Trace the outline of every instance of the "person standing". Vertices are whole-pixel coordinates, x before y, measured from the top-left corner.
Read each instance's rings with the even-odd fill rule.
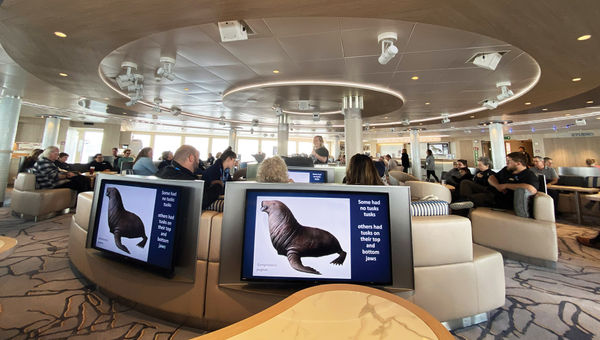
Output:
[[[429,180],[431,175],[433,176],[437,183],[438,181],[439,183],[439,178],[436,176],[435,171],[435,160],[434,158],[431,150],[427,150],[427,154],[425,162],[426,171],[427,177],[428,182]]]
[[[328,150],[325,148],[324,143],[322,136],[318,135],[313,138],[313,150],[311,154],[311,158],[313,159],[313,163],[316,164],[325,164],[328,162],[329,154]]]
[[[410,167],[409,155],[407,153],[407,149],[402,149],[401,160],[402,171],[406,173],[408,173],[408,170]]]
[[[202,180],[205,182],[202,207],[203,211],[219,198],[219,196],[224,194],[225,183],[232,180],[230,173],[237,157],[236,153],[229,147],[216,159],[215,163],[206,170],[202,176]]]

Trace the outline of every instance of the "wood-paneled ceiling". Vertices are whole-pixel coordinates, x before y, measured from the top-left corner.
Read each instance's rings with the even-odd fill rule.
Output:
[[[225,113],[228,118],[249,122],[258,116],[266,122],[273,121],[272,112],[253,111],[251,105],[242,110],[230,109],[219,103],[220,93],[236,85],[275,79],[319,78],[347,80],[370,83],[400,90],[406,100],[401,110],[367,119],[371,124],[404,119],[423,119],[476,107],[483,98],[497,93],[495,81],[511,80],[515,92],[530,84],[538,66],[542,70],[538,83],[523,96],[494,110],[477,113],[476,120],[515,113],[528,115],[524,102],[532,103],[531,107],[547,106],[595,89],[600,85],[600,70],[597,66],[600,49],[600,2],[592,0],[564,1],[559,0],[506,2],[423,0],[385,1],[266,1],[180,1],[169,3],[152,0],[85,2],[32,0],[20,2],[6,0],[0,6],[0,42],[10,57],[21,67],[34,76],[25,82],[11,75],[16,65],[0,65],[0,75],[6,87],[18,92],[32,102],[67,108],[76,108],[76,100],[82,96],[123,108],[126,100],[115,93],[100,80],[98,65],[109,77],[117,74],[122,60],[132,59],[142,66],[146,77],[144,98],[151,100],[158,95],[187,110],[213,116]],[[247,41],[220,43],[216,21],[244,19],[256,33]],[[390,64],[383,66],[377,63],[378,51],[377,34],[384,30],[398,31],[400,53]],[[166,85],[151,83],[160,54],[176,53],[176,80]],[[495,73],[464,63],[473,53],[488,50],[508,51]],[[68,33],[67,39],[55,37],[54,30]],[[592,39],[578,42],[577,37],[591,33]],[[149,109],[141,107],[140,112],[153,115]],[[586,99],[578,108],[591,106]],[[333,124],[339,124],[340,118],[332,116]],[[419,81],[409,80],[416,71]],[[60,72],[68,73],[70,77],[59,77]],[[272,73],[273,68],[281,71],[277,76]],[[208,127],[215,123],[197,122]],[[577,82],[570,81],[576,77],[582,78]],[[600,98],[589,98],[598,103]]]

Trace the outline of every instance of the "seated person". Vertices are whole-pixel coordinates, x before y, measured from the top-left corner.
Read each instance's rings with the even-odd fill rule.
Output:
[[[193,146],[187,145],[182,145],[176,150],[171,164],[159,170],[156,174],[157,177],[165,179],[188,180],[196,180],[198,176],[194,175],[200,159],[199,152]]]
[[[585,161],[587,166],[590,167],[595,167],[600,168],[600,165],[596,165],[596,160],[594,159],[586,159]]]
[[[118,160],[118,169],[122,169],[122,164],[128,162],[133,162],[134,160],[134,158],[130,156],[132,152],[131,149],[125,149],[123,153],[123,157],[120,157]]]
[[[34,149],[25,159],[21,165],[18,170],[19,173],[24,172],[29,172],[30,169],[32,169],[35,163],[44,150],[42,149]]]
[[[282,158],[278,156],[276,156],[263,160],[259,165],[257,172],[256,182],[273,183],[284,183],[293,182],[293,180],[288,177],[288,170],[287,166]]]
[[[370,157],[362,154],[355,154],[350,160],[349,164],[346,170],[346,176],[343,181],[344,183],[352,185],[384,185],[374,164]]]
[[[118,166],[119,160],[121,157],[122,156],[118,156],[118,148],[114,147],[112,149],[113,162],[112,166],[115,171],[119,171],[119,167]]]
[[[173,153],[170,151],[164,151],[162,154],[161,158],[161,162],[158,166],[158,170],[159,170],[166,166],[171,165],[171,163],[174,157]]]
[[[158,170],[154,164],[152,160],[153,152],[152,148],[148,147],[141,149],[134,162],[132,169],[136,175],[149,176],[154,175]]]
[[[479,157],[476,175],[473,177],[472,181],[468,180],[464,180],[460,182],[460,185],[453,194],[453,198],[470,197],[473,193],[490,192],[494,190],[489,183],[489,177],[496,174],[491,168],[491,163],[489,157]],[[473,205],[462,205],[466,208],[471,208]],[[456,210],[455,205],[452,205],[453,210]]]
[[[83,176],[70,172],[60,172],[54,163],[58,159],[59,153],[59,149],[53,145],[44,150],[39,159],[34,163],[33,172],[35,174],[37,187],[41,189],[56,188],[69,188],[77,191],[78,193],[91,190],[91,185],[89,179]]]
[[[386,162],[387,160],[387,170],[390,171],[395,170],[398,166],[398,164],[396,160],[392,159],[391,155],[390,154],[386,154],[385,157]]]
[[[488,182],[494,190],[486,190],[483,192],[473,192],[461,191],[462,197],[473,202],[476,207],[495,207],[504,209],[513,210],[514,204],[514,194],[517,189],[525,189],[532,195],[536,194],[539,182],[537,177],[532,171],[527,168],[527,159],[521,152],[512,152],[506,156],[507,165],[499,172],[489,177]]]
[[[259,152],[256,154],[252,154],[252,155],[258,163],[260,163],[265,159],[266,155],[264,152]]]
[[[533,165],[534,165],[531,169],[535,174],[540,175],[545,175],[546,184],[555,184],[559,181],[559,177],[556,172],[553,168],[546,167],[545,163],[542,157],[536,155],[533,159]]]
[[[468,168],[468,164],[467,160],[460,159],[455,163],[457,163],[455,168],[449,171],[446,175],[446,183],[455,187],[455,188],[459,188],[461,181],[466,180],[471,180],[473,176]],[[462,174],[460,169],[463,169]]]
[[[104,160],[103,156],[100,152],[94,156],[94,161],[90,162],[88,166],[89,168],[94,167],[95,171],[101,172],[104,171],[112,171],[113,169],[112,165],[108,162]]]
[[[60,151],[58,159],[53,163],[60,169],[58,170],[69,171],[71,170],[71,166],[67,163],[66,163],[69,157],[69,156],[67,153],[61,152]]]
[[[210,166],[203,174],[201,179],[205,181],[202,207],[203,211],[219,198],[219,196],[224,194],[225,184],[228,181],[232,180],[230,173],[231,169],[233,166],[237,157],[236,153],[232,151],[231,147],[230,147],[224,151],[211,167]]]

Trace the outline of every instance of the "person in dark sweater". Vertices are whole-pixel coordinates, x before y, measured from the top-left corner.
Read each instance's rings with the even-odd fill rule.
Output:
[[[112,165],[114,170],[119,171],[119,169],[118,165],[120,156],[118,156],[118,148],[114,147],[115,148],[112,148],[113,163]]]
[[[493,190],[489,182],[489,177],[496,174],[490,167],[491,165],[490,159],[487,157],[480,157],[478,161],[477,171],[472,181],[467,180],[461,181],[460,186],[457,190],[458,190],[457,196],[461,197],[465,195],[469,196],[475,193],[487,192],[491,192]]]
[[[30,168],[31,169],[32,169],[35,163],[44,150],[42,149],[34,149],[25,159],[21,165],[18,170],[19,173],[24,172],[28,172]]]
[[[162,154],[161,159],[161,163],[159,163],[158,167],[158,171],[159,170],[171,164],[174,157],[173,153],[170,151],[163,151]]]
[[[455,172],[449,171],[446,178],[446,183],[455,187],[455,188],[459,188],[460,184],[463,180],[472,180],[473,176],[468,168],[468,161],[460,158],[457,162],[457,167]]]
[[[71,171],[71,166],[67,163],[66,163],[69,157],[69,156],[67,153],[61,152],[60,151],[58,159],[53,163],[61,170],[67,171]]]
[[[160,169],[156,174],[157,177],[165,179],[186,180],[194,180],[198,179],[194,173],[198,165],[200,159],[198,150],[189,145],[181,145],[176,151],[171,164]]]
[[[202,208],[205,209],[218,199],[220,195],[224,195],[225,182],[232,180],[230,173],[231,170],[237,157],[236,153],[230,147],[223,152],[213,165],[208,168],[202,175],[202,179],[205,183],[204,188],[204,194]]]
[[[402,149],[401,160],[401,166],[403,167],[402,171],[406,173],[408,173],[408,169],[410,168],[410,163],[408,154],[406,149]]]
[[[108,170],[109,171],[113,171],[113,167],[112,166],[109,162],[105,161],[104,160],[103,156],[100,152],[94,156],[94,160],[93,161],[89,163],[89,167],[95,167],[95,171],[100,172]]]

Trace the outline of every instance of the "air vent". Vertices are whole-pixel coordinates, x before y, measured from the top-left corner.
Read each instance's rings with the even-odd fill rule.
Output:
[[[92,122],[84,122],[83,124],[85,125],[92,126],[95,124]]]

